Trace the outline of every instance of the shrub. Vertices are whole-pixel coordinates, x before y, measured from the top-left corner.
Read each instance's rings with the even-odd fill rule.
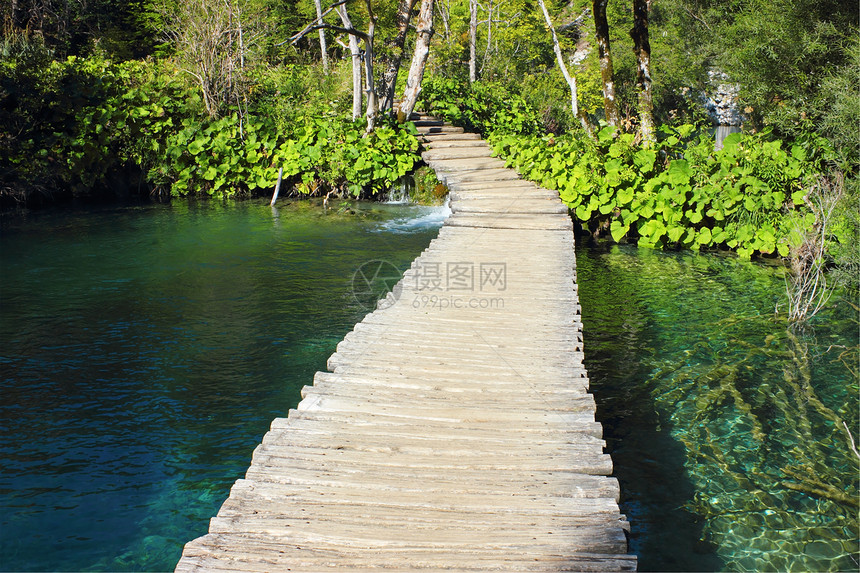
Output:
[[[815,218],[805,203],[808,178],[817,171],[819,153],[810,154],[803,145],[795,144],[787,151],[780,140],[768,140],[767,134],[745,135],[736,133],[726,139],[721,150],[715,151],[708,136],[695,137],[695,126],[685,125],[677,128],[663,127],[661,140],[654,149],[638,147],[632,134],[615,135],[614,128],[607,127],[599,132],[597,142],[582,138],[544,136],[528,138],[509,136],[494,137],[494,149],[525,177],[551,189],[556,189],[581,223],[597,233],[607,229],[615,241],[620,241],[626,237],[642,246],[679,246],[695,250],[708,247],[726,247],[734,250],[745,259],[754,253],[787,255],[791,245],[799,239],[793,231],[799,220],[802,229],[814,223]],[[819,148],[825,144],[821,139],[810,142]]]

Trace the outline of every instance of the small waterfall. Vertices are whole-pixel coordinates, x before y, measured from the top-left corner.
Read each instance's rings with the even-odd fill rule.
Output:
[[[716,129],[715,136],[715,149],[718,150],[722,149],[723,145],[723,142],[727,136],[733,133],[741,132],[742,130],[741,126],[737,125],[718,125]]]
[[[410,201],[410,192],[414,187],[414,181],[412,177],[408,175],[400,178],[396,185],[389,190],[386,198],[385,203],[390,204],[408,204]]]
[[[713,69],[708,72],[709,80],[709,87],[698,97],[716,126],[715,135],[715,150],[722,149],[724,139],[732,133],[739,132],[744,119],[739,106],[738,100],[740,85],[731,81],[729,75],[717,69]]]
[[[452,213],[449,201],[449,197],[446,197],[444,204],[440,206],[429,207],[423,206],[410,206],[408,216],[389,220],[379,225],[378,230],[387,232],[400,233],[407,233],[424,230],[430,228],[439,228]]]

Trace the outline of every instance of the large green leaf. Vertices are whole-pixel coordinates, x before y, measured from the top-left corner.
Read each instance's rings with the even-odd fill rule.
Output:
[[[612,237],[615,242],[620,242],[623,237],[627,234],[630,228],[629,225],[625,225],[618,219],[614,219],[610,226],[610,232]]]
[[[693,173],[688,162],[682,159],[671,160],[668,170],[668,180],[675,185],[681,185],[689,183]]]
[[[197,155],[202,152],[205,147],[206,140],[202,139],[195,139],[188,144],[188,151],[193,155]]]
[[[743,138],[743,134],[739,132],[735,132],[727,136],[723,141],[723,149],[724,153],[728,153],[733,152]]]
[[[617,190],[617,203],[620,205],[625,205],[631,202],[634,196],[634,192],[632,188],[628,187],[624,187]]]
[[[607,126],[598,131],[598,141],[602,144],[608,143],[613,140],[616,129],[614,126]]]
[[[622,141],[616,141],[609,147],[608,154],[610,157],[617,158],[621,156],[624,152],[625,146]]]
[[[583,222],[587,222],[591,218],[592,210],[589,205],[582,204],[575,208],[575,213],[579,221]]]
[[[649,149],[641,149],[634,154],[634,164],[644,173],[652,172],[656,158],[656,153]]]

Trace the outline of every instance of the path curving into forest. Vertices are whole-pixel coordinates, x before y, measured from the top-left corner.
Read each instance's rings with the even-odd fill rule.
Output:
[[[627,554],[626,519],[618,507],[619,489],[602,436],[584,366],[572,223],[556,192],[539,188],[505,167],[478,136],[424,116],[416,121],[424,147],[423,157],[451,191],[451,217],[389,295],[346,336],[328,362],[329,372],[318,372],[296,410],[276,420],[255,451],[245,479],[238,480],[204,536],[189,542],[175,571],[399,571],[627,571],[636,569],[636,557]]]

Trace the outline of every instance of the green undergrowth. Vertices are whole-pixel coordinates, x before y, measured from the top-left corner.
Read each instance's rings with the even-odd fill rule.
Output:
[[[756,255],[785,257],[802,243],[804,235],[822,222],[811,207],[810,195],[835,153],[827,140],[810,133],[788,142],[775,138],[769,130],[731,135],[717,151],[712,137],[697,125],[661,126],[657,143],[649,148],[638,143],[633,134],[603,126],[592,139],[578,125],[561,135],[549,134],[535,105],[500,84],[476,82],[473,86],[451,79],[431,78],[423,92],[425,111],[488,137],[495,153],[527,179],[558,192],[582,228],[597,236],[610,236],[616,242],[631,242],[651,248],[730,249],[746,260]],[[844,216],[829,227],[834,248],[853,243],[857,226]]]
[[[424,79],[421,95],[424,108],[427,113],[486,136],[493,134],[509,134],[527,136],[543,133],[540,113],[522,97],[511,91],[511,87],[500,84],[478,81],[471,85],[454,79],[431,76]]]
[[[413,126],[402,128],[391,123],[379,126],[369,134],[365,134],[363,121],[354,122],[343,118],[306,118],[289,134],[282,133],[271,120],[253,116],[244,118],[234,115],[202,123],[189,122],[169,137],[166,143],[166,161],[158,166],[156,182],[170,189],[171,194],[177,196],[200,193],[219,197],[272,189],[277,180],[278,169],[282,167],[286,184],[300,193],[312,195],[334,190],[356,197],[381,196],[412,169],[418,159],[416,133]]]
[[[791,247],[800,243],[802,233],[816,223],[816,215],[809,209],[807,196],[827,147],[822,139],[799,140],[789,146],[764,134],[731,134],[721,150],[715,150],[712,138],[697,134],[693,124],[675,128],[663,126],[658,144],[650,149],[635,144],[633,134],[617,134],[611,126],[600,130],[596,142],[586,137],[564,136],[492,136],[494,150],[525,177],[558,192],[580,223],[596,234],[607,233],[617,242],[625,240],[647,247],[729,248],[748,260],[753,254],[788,256]]]
[[[300,115],[294,110],[299,104],[273,106],[272,82],[285,82],[280,70],[260,79],[257,100],[251,98],[244,109],[228,109],[215,118],[205,113],[199,90],[188,81],[188,76],[168,61],[143,60],[114,63],[99,56],[53,60],[48,50],[32,44],[7,52],[0,65],[0,138],[6,151],[0,157],[0,199],[25,203],[30,196],[62,193],[86,197],[135,172],[151,191],[166,196],[205,196],[228,198],[271,193],[283,166],[282,194],[337,194],[368,198],[383,195],[419,162],[417,134],[412,123],[402,126],[382,118],[373,132],[366,135],[364,120],[354,121],[340,113],[339,104]],[[331,96],[337,89],[323,90],[316,98]]]

